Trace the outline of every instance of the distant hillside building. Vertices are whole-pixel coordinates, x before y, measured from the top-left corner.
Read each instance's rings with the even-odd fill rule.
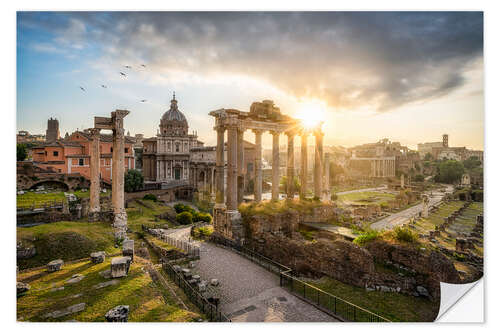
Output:
[[[39,134],[31,134],[27,131],[23,130],[20,130],[16,136],[16,142],[19,143],[31,143],[44,142],[45,140],[45,135]]]
[[[418,152],[421,158],[424,158],[428,153],[435,159],[451,159],[461,161],[465,160],[472,156],[476,156],[480,161],[483,161],[483,151],[477,150],[470,150],[465,147],[450,147],[448,142],[449,138],[448,134],[443,134],[441,142],[437,142],[423,143],[418,144]]]
[[[46,136],[46,141],[49,142],[54,142],[58,140],[59,140],[60,136],[59,129],[59,121],[56,119],[50,118],[48,121],[47,125]]]

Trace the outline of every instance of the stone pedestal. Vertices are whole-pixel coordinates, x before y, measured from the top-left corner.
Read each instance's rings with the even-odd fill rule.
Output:
[[[111,261],[111,276],[114,278],[124,277],[128,275],[129,267],[130,267],[131,259],[130,257],[116,257],[118,258],[113,258]]]
[[[47,269],[49,272],[53,272],[61,270],[62,267],[64,263],[62,259],[58,259],[52,261],[47,264]]]
[[[238,210],[230,210],[226,211],[226,221],[228,225],[229,223],[230,229],[230,233],[226,237],[230,238],[238,242],[242,243],[244,240],[244,233],[241,214],[240,214]]]
[[[131,258],[131,261],[133,261],[134,257],[134,240],[130,239],[125,239],[127,240],[123,241],[123,248],[122,253],[125,258],[127,256]]]
[[[91,262],[95,264],[104,262],[105,258],[105,253],[104,251],[100,251],[98,252],[94,252],[90,254],[91,260]]]
[[[429,212],[429,200],[428,196],[424,195],[423,197],[422,204],[422,217],[424,218],[428,218]]]

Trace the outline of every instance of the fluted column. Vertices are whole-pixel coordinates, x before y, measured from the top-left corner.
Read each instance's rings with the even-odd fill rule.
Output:
[[[293,132],[288,132],[287,134],[288,138],[287,153],[287,198],[289,199],[293,199],[294,195],[294,191],[293,187],[294,183],[294,141],[295,133]]]
[[[271,133],[273,137],[272,160],[272,200],[279,200],[279,137],[280,133],[278,132],[272,131]]]
[[[94,128],[90,130],[92,138],[90,153],[90,176],[91,180],[90,187],[90,193],[89,212],[88,221],[95,221],[99,220],[100,204],[100,129]]]
[[[112,197],[114,216],[114,226],[120,228],[123,233],[126,228],[127,222],[127,216],[124,205],[124,137],[123,118],[130,112],[125,110],[118,110],[112,112],[113,126],[114,124],[113,133],[113,162]]]
[[[300,173],[301,183],[300,194],[301,198],[305,198],[307,193],[307,178],[308,174],[307,151],[308,150],[307,143],[308,134],[306,133],[302,133],[301,138],[301,169]]]
[[[217,135],[216,158],[216,204],[220,207],[225,206],[224,201],[224,163],[225,165],[224,156],[224,138],[225,128],[221,126],[216,127]]]
[[[237,192],[237,151],[237,125],[231,125],[227,127],[228,131],[227,156],[227,184],[226,188],[227,192],[226,199],[226,205],[228,210],[237,210],[238,203]]]
[[[262,130],[254,130],[255,136],[255,151],[254,174],[254,200],[259,203],[262,199]]]
[[[237,200],[238,204],[243,203],[244,183],[244,144],[243,142],[244,130],[240,128],[237,131]]]
[[[322,164],[323,158],[323,133],[318,130],[315,134],[315,154],[314,177],[314,193],[315,197],[321,198],[322,194],[322,182],[323,162]]]

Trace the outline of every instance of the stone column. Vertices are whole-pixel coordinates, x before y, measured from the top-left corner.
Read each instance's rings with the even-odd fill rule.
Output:
[[[329,201],[330,199],[330,154],[325,152],[324,157],[324,162],[323,183],[323,200]]]
[[[279,200],[279,137],[280,133],[275,131],[272,131],[271,133],[273,137],[272,160],[272,200]]]
[[[287,198],[289,199],[293,199],[294,195],[293,184],[294,186],[294,141],[295,133],[293,132],[289,132],[287,133],[286,133],[288,137],[287,152]]]
[[[240,128],[237,131],[237,200],[238,204],[243,203],[244,183],[244,141],[243,143],[244,130]]]
[[[308,148],[307,146],[307,142],[308,134],[306,133],[302,133],[301,138],[301,175],[300,173],[301,183],[300,194],[301,198],[305,198],[307,193],[307,179],[308,173],[307,152]]]
[[[225,208],[224,199],[224,169],[225,165],[224,156],[224,138],[225,128],[221,126],[216,126],[217,135],[216,158],[216,205],[219,208]]]
[[[118,230],[118,238],[124,238],[127,226],[127,216],[124,205],[124,137],[123,118],[130,113],[129,111],[123,110],[118,110],[112,112],[113,132],[113,169],[112,192],[112,197],[114,216],[114,225]]]
[[[315,134],[315,154],[314,177],[314,193],[315,197],[321,198],[322,194],[322,176],[323,168],[322,164],[323,154],[323,133],[318,130]]]
[[[237,184],[237,177],[238,173],[237,168],[237,125],[228,126],[227,161],[227,183],[226,190],[227,188],[226,203],[227,209],[232,211],[237,210],[238,203],[237,192],[238,191]]]
[[[99,220],[100,206],[100,129],[94,128],[90,130],[92,137],[92,141],[90,149],[90,181],[91,179],[90,188],[90,204],[88,218],[89,222],[94,222]]]
[[[401,188],[404,188],[405,186],[405,181],[404,177],[405,179],[403,172],[401,175]]]
[[[254,201],[259,202],[262,200],[262,130],[252,130],[255,134],[255,151],[254,174]]]

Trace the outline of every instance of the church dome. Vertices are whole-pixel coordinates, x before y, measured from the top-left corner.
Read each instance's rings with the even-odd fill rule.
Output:
[[[170,109],[163,114],[160,121],[160,133],[163,135],[187,135],[188,129],[188,124],[186,118],[182,112],[178,108],[177,101],[175,98],[175,92],[171,101]]]

